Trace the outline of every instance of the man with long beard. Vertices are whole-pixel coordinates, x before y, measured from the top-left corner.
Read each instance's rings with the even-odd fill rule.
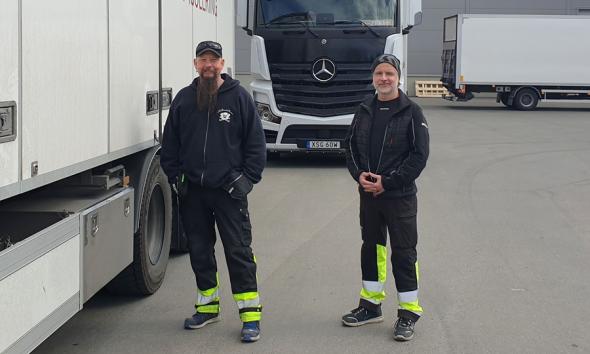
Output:
[[[260,339],[261,306],[257,287],[256,264],[251,247],[252,236],[247,196],[254,184],[260,181],[266,158],[266,149],[263,131],[253,100],[246,90],[240,86],[238,81],[225,74],[221,74],[224,64],[221,44],[210,41],[198,43],[194,65],[199,75],[190,86],[183,88],[173,100],[164,131],[161,155],[161,164],[180,200],[180,212],[189,247],[191,264],[196,277],[197,288],[196,313],[184,322],[185,329],[197,329],[219,320],[220,296],[214,246],[216,241],[215,223],[219,231],[229,271],[233,297],[237,304],[242,322],[241,341],[252,342]]]

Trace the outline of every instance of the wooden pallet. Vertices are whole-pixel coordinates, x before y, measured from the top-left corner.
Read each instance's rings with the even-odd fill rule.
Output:
[[[444,87],[440,81],[416,81],[415,84],[416,97],[441,97],[448,94],[448,90]]]

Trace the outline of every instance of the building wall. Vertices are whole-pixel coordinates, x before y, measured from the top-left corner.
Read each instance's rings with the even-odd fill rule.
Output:
[[[412,77],[436,77],[440,75],[441,71],[442,35],[443,18],[460,13],[479,14],[533,14],[556,15],[585,15],[590,16],[590,0],[423,0],[423,23],[413,29],[409,36],[408,55],[408,74]],[[249,38],[242,29],[236,28],[236,68],[238,73],[244,74],[250,72],[250,42]]]

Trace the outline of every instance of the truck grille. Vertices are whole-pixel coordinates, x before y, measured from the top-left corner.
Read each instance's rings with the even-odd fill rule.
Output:
[[[304,63],[300,64],[272,64],[270,68],[275,98],[280,111],[323,117],[351,114],[355,112],[361,102],[369,95],[374,94],[375,90],[372,84],[372,79],[370,67],[372,63],[337,63],[337,70],[336,75],[329,83],[322,83],[314,79],[311,73],[312,63]]]

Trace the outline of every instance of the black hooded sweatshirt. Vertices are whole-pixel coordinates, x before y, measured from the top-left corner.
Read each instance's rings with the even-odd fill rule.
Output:
[[[262,126],[253,101],[248,92],[239,85],[239,81],[233,79],[225,74],[221,74],[225,82],[219,87],[216,107],[201,111],[197,107],[197,88],[198,78],[178,93],[172,102],[164,129],[160,163],[170,182],[174,183],[177,177],[183,174],[193,183],[209,188],[217,188],[232,182],[242,174],[253,183],[259,182],[266,162],[266,146]]]

